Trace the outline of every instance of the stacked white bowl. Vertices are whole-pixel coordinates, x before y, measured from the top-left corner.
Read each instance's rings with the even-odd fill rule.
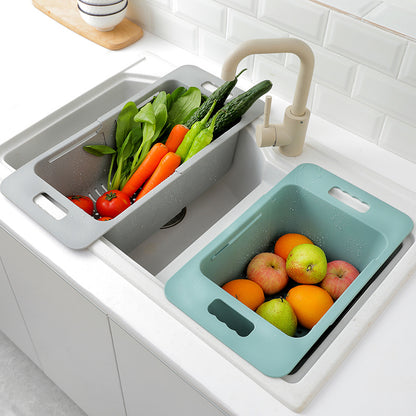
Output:
[[[111,31],[122,21],[125,16],[128,4],[128,0],[77,0],[77,4],[80,15],[85,22],[100,31]]]

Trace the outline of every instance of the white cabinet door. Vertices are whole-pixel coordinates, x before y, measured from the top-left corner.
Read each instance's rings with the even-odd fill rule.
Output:
[[[7,232],[0,227],[0,330],[22,351],[36,364],[39,365],[38,359],[21,313],[18,306],[15,296],[11,288],[3,263],[4,251],[5,251],[6,237],[10,238]]]
[[[56,384],[90,416],[124,416],[125,412],[112,343],[109,322],[107,316],[67,283],[54,271],[17,241],[9,236],[2,253],[3,263],[29,331],[39,358],[40,366],[49,378]]]
[[[225,416],[222,412],[188,384],[117,324],[110,320],[120,377],[128,416],[139,416],[143,415],[160,416],[172,415],[189,416]]]

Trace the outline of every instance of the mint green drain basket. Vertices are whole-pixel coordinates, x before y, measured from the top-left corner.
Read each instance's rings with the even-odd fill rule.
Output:
[[[407,215],[344,180],[313,164],[303,164],[297,167],[239,217],[236,221],[196,255],[169,279],[165,287],[165,293],[168,299],[200,325],[264,374],[273,377],[282,377],[290,373],[333,325],[410,233],[414,224]],[[226,292],[220,287],[227,281],[245,276],[247,265],[254,256],[263,251],[272,251],[274,243],[279,236],[289,232],[296,232],[306,235],[325,251],[328,261],[339,259],[347,261],[356,266],[361,273],[315,326],[310,331],[300,329],[294,337],[286,335]],[[355,207],[334,196],[333,190],[337,190],[357,203]]]

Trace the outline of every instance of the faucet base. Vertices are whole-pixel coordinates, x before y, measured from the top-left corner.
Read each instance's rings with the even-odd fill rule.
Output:
[[[310,112],[307,108],[304,114],[300,116],[292,114],[292,106],[286,107],[283,124],[267,124],[267,126],[260,124],[256,126],[256,142],[259,147],[267,147],[272,146],[276,151],[279,147],[279,150],[282,154],[293,157],[301,154],[303,150],[306,134],[310,116]],[[265,120],[268,119],[268,114],[265,114]]]
[[[280,152],[285,155],[293,157],[301,154],[303,149],[310,116],[310,112],[307,108],[304,114],[300,116],[292,114],[292,106],[288,106],[285,112],[284,120],[282,125],[277,126],[277,139],[275,145],[279,147]]]

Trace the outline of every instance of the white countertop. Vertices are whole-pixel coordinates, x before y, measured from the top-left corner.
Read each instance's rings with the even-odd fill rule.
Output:
[[[75,34],[44,15],[27,2],[19,7],[15,1],[3,5],[12,16],[19,12],[19,25],[15,19],[5,19],[0,29],[3,41],[0,80],[2,125],[1,144],[109,77],[133,65],[146,55],[146,62],[139,68],[157,76],[165,74],[180,64],[197,64],[218,75],[221,68],[214,63],[203,60],[146,33],[139,42],[121,51],[109,51]],[[62,272],[68,282],[93,298],[104,311],[112,310],[119,321],[131,329],[143,343],[150,345],[163,355],[167,355],[169,363],[179,373],[189,373],[204,394],[219,401],[224,409],[239,415],[268,414],[290,415],[294,413],[274,398],[171,317],[151,300],[94,255],[91,250],[73,251],[63,246],[8,201],[0,194],[1,215],[6,227],[28,245],[49,264]],[[304,415],[330,415],[371,414],[386,415],[392,412],[402,415],[413,414],[416,403],[416,369],[414,355],[416,348],[416,334],[411,328],[416,311],[414,296],[416,292],[416,273],[413,262],[398,268],[404,286],[386,304],[385,311],[377,318],[305,410]],[[354,169],[357,185],[383,198],[383,187],[368,179],[375,174],[383,177],[383,186],[394,188],[393,196],[398,199],[385,201],[401,208],[403,195],[407,197],[416,191],[416,169],[415,165],[322,120],[312,117],[304,153],[295,162],[318,162],[323,153],[329,162],[324,167],[342,176]],[[86,262],[93,264],[97,274],[80,277],[75,271]],[[195,349],[195,355],[183,348],[188,341]],[[276,103],[272,117],[278,117],[277,112],[284,103]],[[149,320],[137,320],[145,312]],[[282,163],[293,163],[280,156]],[[266,154],[275,158],[273,151]],[[171,342],[167,348],[166,339]]]

